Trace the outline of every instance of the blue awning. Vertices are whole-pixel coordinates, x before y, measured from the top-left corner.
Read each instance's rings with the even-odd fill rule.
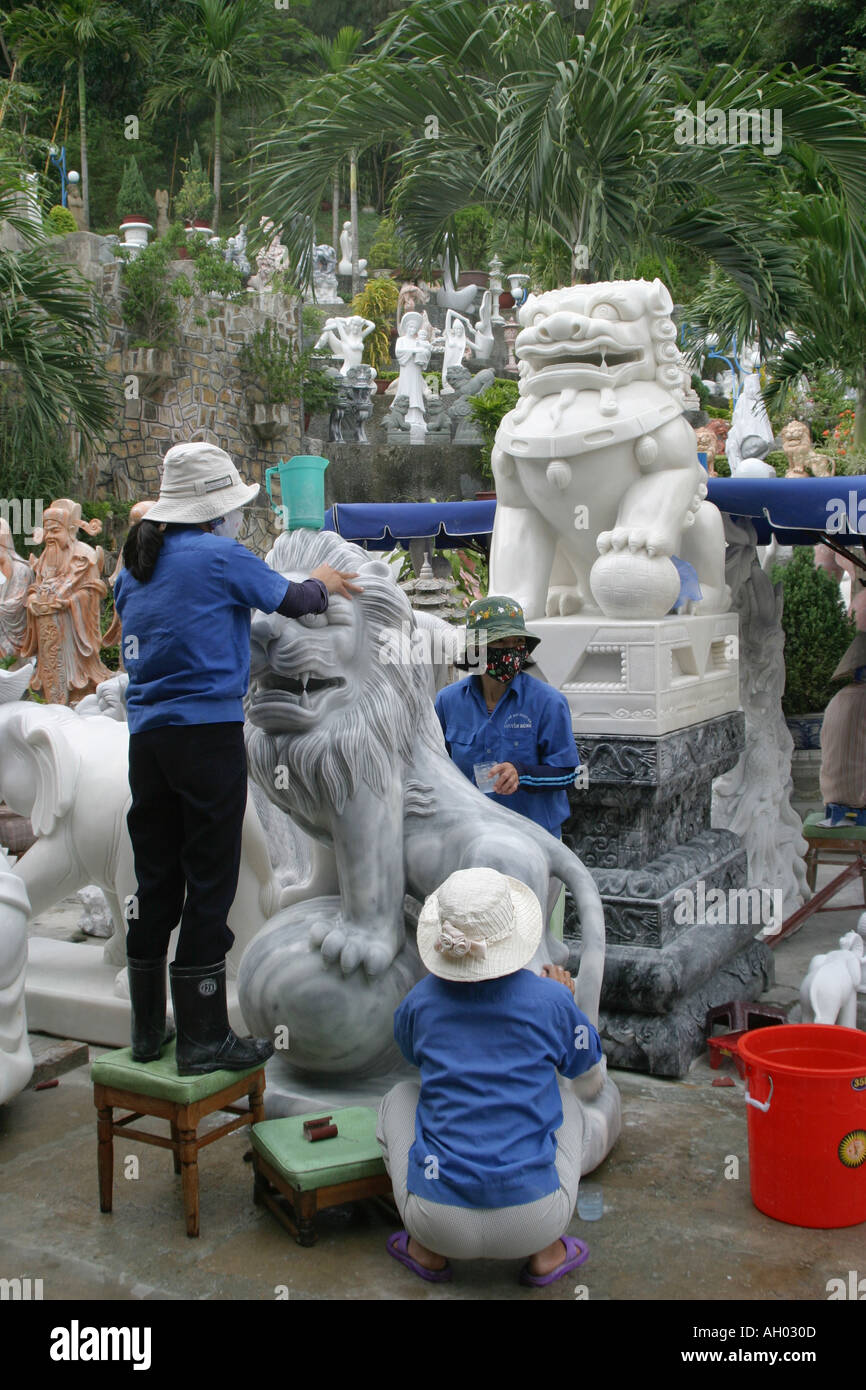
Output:
[[[812,545],[824,539],[843,546],[862,545],[866,536],[866,476],[840,477],[808,479],[766,479],[708,478],[708,497],[719,509],[736,517],[748,518],[754,523],[759,544],[768,544],[772,532],[783,545]],[[390,550],[400,542],[433,536],[437,548],[448,549],[474,542],[486,545],[493,528],[496,500],[457,502],[336,504],[325,513],[325,529],[334,530],[349,540],[366,543],[371,549]]]
[[[381,504],[377,503],[348,503],[336,504],[325,512],[324,529],[336,531],[346,539],[357,542],[366,542],[370,549],[391,550],[400,542],[434,536],[436,548],[451,549],[474,542],[486,545],[492,531],[496,504],[494,498],[486,501]]]

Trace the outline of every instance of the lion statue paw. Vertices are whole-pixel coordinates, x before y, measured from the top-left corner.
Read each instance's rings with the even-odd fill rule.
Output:
[[[555,585],[549,588],[546,604],[546,617],[569,616],[580,612],[583,606],[583,599],[576,586]]]
[[[399,951],[400,942],[395,942],[393,951],[380,937],[374,936],[369,928],[348,924],[340,918],[329,918],[312,923],[309,930],[309,940],[312,947],[319,950],[326,964],[339,963],[342,973],[348,976],[362,967],[370,977],[384,974],[390,967]]]

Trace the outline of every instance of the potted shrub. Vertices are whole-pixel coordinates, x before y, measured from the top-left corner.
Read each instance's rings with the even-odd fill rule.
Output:
[[[125,245],[133,248],[133,255],[148,244],[149,235],[153,230],[153,221],[156,215],[155,203],[146,187],[135,156],[131,156],[126,163],[117,199],[116,208]]]
[[[77,232],[78,228],[73,215],[67,208],[60,205],[54,205],[44,219],[44,226],[49,235],[62,236]]]
[[[471,205],[454,215],[454,225],[457,241],[458,257],[461,267],[458,286],[474,284],[486,289],[489,285],[489,272],[484,269],[490,258],[490,239],[492,227],[492,216],[482,205]]]
[[[493,476],[490,459],[497,429],[504,415],[516,406],[519,397],[518,382],[506,379],[497,379],[482,392],[468,398],[472,417],[481,427],[484,438],[481,455],[481,470],[484,477],[492,482]],[[495,490],[477,492],[475,497],[479,500],[496,497]]]
[[[369,251],[368,262],[374,276],[387,277],[394,277],[403,265],[405,257],[402,240],[398,233],[395,220],[389,216],[384,216],[378,224],[374,239]]]
[[[792,767],[797,808],[819,809],[822,805],[819,782],[820,762],[820,734],[824,710],[839,686],[831,680],[832,674],[853,638],[855,629],[853,621],[846,616],[838,585],[823,569],[815,566],[811,547],[796,547],[790,564],[773,566],[772,580],[782,583],[784,599],[782,622],[785,635],[785,657],[786,681],[782,707],[794,744]]]
[[[351,314],[362,316],[376,325],[375,330],[365,339],[364,360],[378,370],[391,362],[391,336],[399,295],[395,280],[384,278],[369,279],[364,289],[351,300]]]
[[[376,385],[376,392],[381,395],[385,393],[390,384],[398,378],[399,372],[391,370],[377,372]]]
[[[207,236],[214,234],[208,219],[213,208],[214,194],[202,164],[198,145],[195,141],[190,157],[183,161],[184,171],[181,188],[174,200],[174,213],[183,219],[187,231],[191,233],[199,232]]]

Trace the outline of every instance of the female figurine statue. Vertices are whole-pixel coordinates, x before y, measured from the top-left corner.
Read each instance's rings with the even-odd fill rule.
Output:
[[[17,657],[25,643],[27,632],[27,620],[26,597],[34,580],[33,570],[27,560],[17,554],[8,522],[0,516],[0,585],[0,658]]]
[[[404,315],[400,325],[400,333],[395,346],[395,356],[400,368],[397,386],[397,396],[408,396],[409,405],[405,419],[410,428],[426,432],[426,427],[423,370],[427,367],[431,353],[431,343],[420,335],[422,316],[416,310]]]
[[[351,221],[345,221],[340,237],[341,257],[338,267],[338,273],[345,276],[352,274],[352,259],[353,245]],[[358,259],[359,274],[364,275],[366,271],[367,263],[366,259]]]
[[[330,318],[324,323],[322,332],[315,346],[314,351],[327,346],[334,357],[341,359],[340,375],[345,376],[351,368],[361,366],[365,340],[375,328],[375,323],[360,316],[352,316],[348,318]]]
[[[466,354],[468,346],[466,330],[468,321],[456,311],[449,309],[446,315],[444,334],[444,346],[442,372],[442,394],[452,393],[454,388],[447,382],[448,369],[461,365]]]

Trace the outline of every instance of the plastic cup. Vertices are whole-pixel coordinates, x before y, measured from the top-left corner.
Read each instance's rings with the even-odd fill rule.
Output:
[[[494,790],[495,785],[498,780],[498,774],[492,777],[491,772],[496,765],[493,761],[474,765],[473,769],[477,787],[485,794],[492,794]]]
[[[603,1193],[600,1185],[590,1183],[586,1184],[581,1183],[578,1190],[577,1209],[580,1219],[588,1221],[600,1220],[603,1215]]]

